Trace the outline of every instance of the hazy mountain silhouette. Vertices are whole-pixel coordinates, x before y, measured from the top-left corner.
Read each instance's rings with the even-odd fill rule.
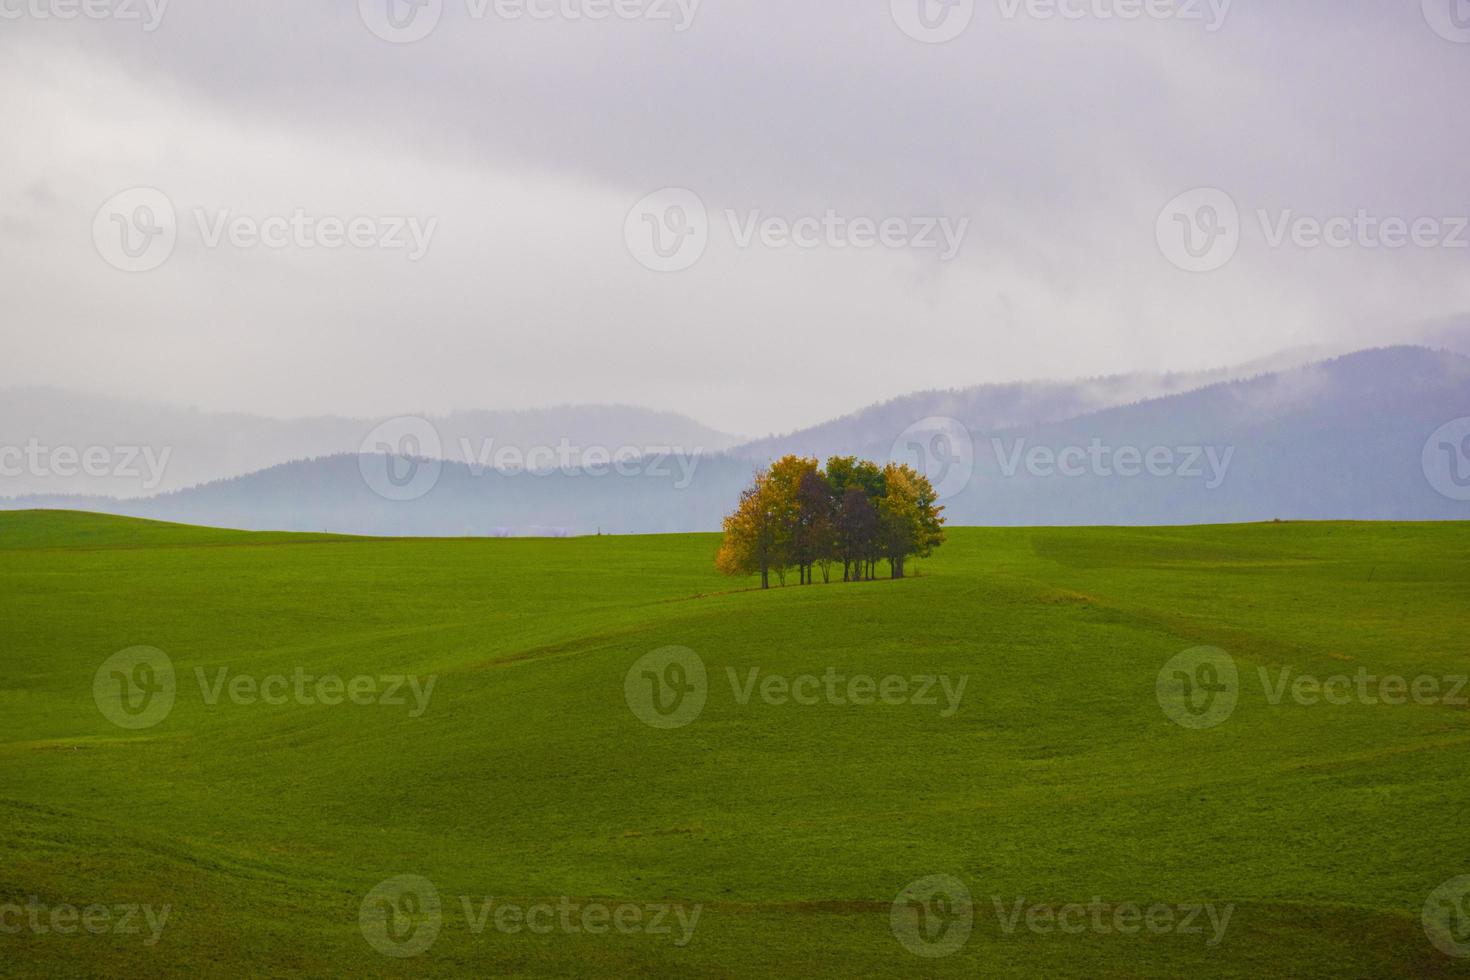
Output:
[[[1112,407],[1184,393],[1218,383],[1301,366],[1340,352],[1320,346],[1295,349],[1247,364],[1203,372],[1154,374],[1138,373],[1069,381],[1039,381],[975,386],[966,389],[919,392],[878,404],[814,427],[744,443],[732,449],[730,454],[765,463],[788,453],[825,458],[832,455],[873,455],[879,448],[885,455],[896,439],[917,422],[930,417],[954,418],[975,433],[1055,422]]]
[[[943,502],[955,524],[1165,524],[1300,519],[1461,519],[1470,517],[1470,504],[1439,493],[1426,475],[1423,457],[1427,439],[1445,424],[1470,415],[1470,358],[1416,346],[1364,351],[1291,369],[1060,418],[1087,398],[1060,385],[1041,395],[1022,386],[994,386],[954,395],[970,399],[945,403],[928,394],[899,400],[850,417],[867,421],[802,434],[821,456],[838,450],[885,460],[894,434],[949,404],[960,415],[984,405],[1000,423],[987,427],[984,415],[970,429],[971,452],[951,452],[953,465],[974,465],[970,482]],[[62,506],[229,527],[406,535],[454,535],[628,533],[715,530],[753,471],[750,444],[728,454],[648,459],[630,467],[640,475],[505,472],[447,461],[421,498],[397,502],[377,492],[390,465],[403,478],[430,464],[380,456],[336,455],[274,466],[260,472],[148,499],[30,497],[6,502],[5,507]],[[1039,413],[1043,422],[1005,424],[1027,412]],[[1102,389],[1117,395],[1127,387],[1120,379]],[[836,446],[820,444],[825,430]],[[937,483],[944,473],[929,462]]]
[[[636,465],[658,471],[636,476],[506,473],[455,462],[441,462],[433,487],[413,500],[390,500],[374,490],[389,466],[406,473],[433,465],[429,461],[354,454],[285,463],[260,472],[151,498],[126,500],[96,497],[32,497],[0,502],[6,508],[61,507],[196,524],[256,530],[320,531],[391,536],[555,536],[597,533],[653,533],[716,529],[723,511],[753,473],[751,464],[720,455],[698,460],[693,483],[686,486],[678,463],[650,458]]]
[[[153,486],[142,453],[131,468],[138,475],[64,475],[30,472],[0,476],[0,497],[34,494],[81,494],[126,497],[147,496],[257,472],[289,461],[357,452],[382,419],[321,417],[281,420],[236,413],[210,413],[47,388],[0,389],[0,446],[24,447],[32,440],[47,448],[144,447],[155,460],[165,459],[160,482]],[[716,431],[682,415],[627,406],[565,406],[521,411],[466,411],[429,419],[438,434],[443,458],[470,462],[504,447],[556,447],[564,438],[572,447],[678,447],[715,454],[739,442],[739,437]]]
[[[948,502],[950,516],[959,523],[1136,524],[1318,519],[1406,520],[1470,518],[1470,504],[1441,495],[1431,484],[1422,458],[1427,440],[1445,424],[1470,415],[1470,357],[1423,348],[1401,347],[1364,351],[1290,371],[1210,387],[1179,396],[1116,408],[1061,422],[994,433],[975,441],[975,478],[966,491]],[[1017,461],[1017,449],[1089,447],[1094,439],[1109,447],[1213,448],[1220,459],[1231,453],[1219,486],[1211,487],[1209,460],[1201,460],[1204,476],[1108,476],[1090,472],[1076,477],[1036,475]],[[1470,471],[1470,458],[1456,461]]]

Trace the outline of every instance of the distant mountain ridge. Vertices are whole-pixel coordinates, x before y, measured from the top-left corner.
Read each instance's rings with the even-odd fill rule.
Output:
[[[1170,398],[1118,407],[1063,421],[993,433],[975,442],[975,479],[967,491],[948,501],[950,515],[962,523],[1082,524],[1215,523],[1275,520],[1426,520],[1470,518],[1470,503],[1445,496],[1432,485],[1423,458],[1427,440],[1445,425],[1470,415],[1470,357],[1418,347],[1391,347],[1358,352],[1293,370],[1209,387]],[[1209,487],[1208,456],[1201,456],[1201,476],[1036,475],[1026,466],[1013,466],[1017,449],[1089,447],[1095,439],[1110,447],[1211,450],[1229,461],[1218,485]]]
[[[1431,435],[1470,415],[1470,358],[1444,350],[1407,346],[1366,350],[1307,365],[1065,416],[1069,408],[1091,403],[1064,386],[1014,403],[1041,419],[1014,425],[998,386],[985,387],[983,399],[951,403],[957,412],[1000,406],[943,449],[944,459],[916,459],[944,489],[946,514],[952,524],[1035,525],[1222,523],[1279,519],[1441,520],[1470,518],[1470,502],[1434,484],[1426,452]],[[400,487],[412,488],[427,463],[378,455],[339,454],[281,464],[251,474],[142,500],[48,496],[9,500],[4,507],[66,507],[225,527],[402,535],[647,533],[715,530],[758,464],[747,444],[727,453],[644,459],[620,477],[604,464],[596,472],[508,473],[458,462],[439,463],[418,496],[392,500]],[[868,428],[847,426],[827,446],[814,436],[810,452],[820,456],[839,450],[886,460],[894,436],[927,418],[895,415],[889,402]],[[946,403],[914,395],[913,413],[943,411]],[[1103,390],[1120,395],[1121,382]]]
[[[283,420],[237,413],[213,413],[70,392],[52,388],[0,389],[0,447],[24,447],[32,441],[49,448],[146,447],[156,459],[168,455],[156,482],[141,453],[131,468],[138,474],[62,475],[52,472],[0,476],[0,498],[40,493],[143,497],[253,473],[287,462],[357,452],[383,420],[328,416]],[[511,411],[465,411],[429,418],[443,458],[472,462],[507,446],[525,452],[536,446],[556,447],[564,440],[574,448],[643,448],[669,446],[718,453],[741,441],[739,436],[718,432],[680,414],[626,406],[565,406]]]
[[[962,389],[918,392],[877,404],[823,424],[784,435],[767,437],[739,445],[729,450],[734,456],[765,462],[789,453],[825,458],[832,455],[869,455],[877,448],[887,449],[910,425],[928,417],[954,418],[972,431],[984,432],[1054,422],[1122,405],[1180,394],[1215,384],[1298,367],[1340,353],[1331,347],[1300,348],[1234,367],[1199,372],[1135,373],[1066,381],[1040,381],[981,385]]]

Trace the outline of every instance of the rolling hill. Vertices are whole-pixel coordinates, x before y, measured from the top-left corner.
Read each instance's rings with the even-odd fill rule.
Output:
[[[1438,951],[1420,920],[1444,884],[1470,872],[1463,846],[1470,717],[1460,703],[1271,700],[1279,676],[1457,677],[1470,671],[1462,640],[1470,564],[1470,525],[1293,524],[1161,529],[959,529],[916,579],[759,592],[714,575],[710,535],[557,540],[391,540],[217,531],[59,512],[0,513],[0,609],[6,665],[0,683],[0,907],[141,909],[134,932],[31,929],[0,935],[0,976],[806,975],[813,976],[1456,976],[1467,964]],[[1184,727],[1168,668],[1183,651],[1215,646],[1239,668],[1232,711],[1206,728]],[[683,727],[654,727],[637,693],[652,671],[639,666],[675,646],[707,671],[677,677],[703,700]],[[966,888],[973,902],[925,905],[942,927],[916,932],[908,897],[936,876]],[[309,686],[304,701],[286,683],[299,674],[369,684],[364,700]],[[1124,912],[1166,910],[1167,928],[1114,929]],[[115,659],[142,646],[164,658],[156,675]],[[173,677],[173,700],[132,703],[122,680],[161,693]],[[802,699],[803,676],[844,685]]]

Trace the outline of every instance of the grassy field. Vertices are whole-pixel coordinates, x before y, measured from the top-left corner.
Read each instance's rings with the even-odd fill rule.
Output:
[[[756,591],[713,572],[716,536],[526,540],[374,540],[214,531],[67,513],[0,513],[0,974],[22,976],[471,975],[1470,976],[1470,961],[1437,949],[1421,919],[1426,904],[1452,912],[1470,863],[1470,714],[1454,679],[1470,672],[1470,525],[1280,525],[1158,530],[951,530],[950,543],[908,580]],[[1199,646],[1224,650],[1239,679],[1186,666],[1194,712],[1169,661]],[[1364,696],[1314,698],[1309,680],[1276,699],[1285,679],[1370,675]],[[156,648],[173,668],[174,700],[164,715],[163,672],[138,673],[136,647]],[[1396,698],[1382,677],[1434,678],[1438,693]],[[926,878],[945,895],[915,913],[900,893],[927,900]],[[295,677],[340,678],[346,694]]]

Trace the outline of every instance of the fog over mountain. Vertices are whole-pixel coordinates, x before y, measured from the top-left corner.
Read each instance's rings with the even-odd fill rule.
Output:
[[[1272,520],[1470,519],[1470,426],[1462,434],[1452,425],[1470,415],[1470,358],[1448,350],[1401,346],[1368,350],[1261,374],[1252,366],[1206,375],[1166,378],[1135,377],[980,388],[910,396],[808,431],[712,453],[702,448],[584,457],[513,469],[498,467],[487,457],[450,462],[380,453],[340,453],[279,464],[254,473],[144,499],[28,495],[0,502],[3,507],[67,507],[218,526],[394,535],[541,535],[713,531],[763,457],[793,451],[822,456],[845,453],[910,462],[924,467],[943,495],[949,521],[956,524],[1166,524]],[[685,420],[608,410],[605,429],[587,429],[613,446],[633,443],[613,431],[622,423],[666,424],[640,430],[678,443],[678,437],[721,438]],[[546,419],[529,412],[514,433],[545,435]],[[361,440],[362,422],[339,431]],[[453,433],[465,418],[437,422]],[[1280,359],[1289,365],[1309,355],[1297,352]]]
[[[976,433],[1059,421],[1116,406],[1178,394],[1219,383],[1303,365],[1335,353],[1331,348],[1314,347],[1295,350],[1243,365],[1204,372],[1159,374],[1140,373],[1067,381],[1039,381],[979,386],[958,390],[922,392],[898,398],[809,429],[745,443],[731,450],[731,454],[763,463],[788,453],[824,457],[836,454],[871,455],[890,446],[910,426],[930,416],[956,419]]]
[[[788,452],[807,454],[866,453],[892,442],[907,426],[930,415],[956,418],[975,431],[1037,424],[1309,362],[1334,351],[1313,346],[1244,365],[1188,374],[1135,374],[1070,381],[1035,381],[916,393],[866,408],[807,430],[748,441],[676,413],[629,406],[574,405],[524,410],[464,410],[445,415],[421,414],[428,424],[412,446],[399,445],[406,433],[391,420],[329,416],[282,420],[245,413],[221,413],[49,387],[0,388],[0,498],[55,494],[133,498],[150,496],[253,473],[285,463],[356,452],[401,452],[504,469],[532,452],[564,454],[574,462],[588,449],[627,454],[676,450],[712,455],[727,451],[742,459],[763,462]],[[1438,324],[1434,335],[1464,339],[1451,325]],[[87,453],[99,453],[96,465],[87,465]]]
[[[211,413],[48,388],[0,389],[0,447],[69,448],[81,457],[90,449],[104,450],[112,464],[89,472],[80,464],[54,463],[47,452],[39,466],[23,465],[0,473],[0,498],[39,493],[142,497],[247,474],[292,461],[360,451],[366,443],[380,445],[382,419],[327,417],[281,420],[236,413]],[[523,455],[536,447],[565,448],[575,457],[588,448],[605,447],[610,453],[626,447],[640,453],[665,447],[716,453],[740,442],[739,437],[716,431],[678,414],[625,406],[567,406],[523,411],[466,411],[430,418],[434,437],[416,448],[425,455],[470,463],[510,448]]]

